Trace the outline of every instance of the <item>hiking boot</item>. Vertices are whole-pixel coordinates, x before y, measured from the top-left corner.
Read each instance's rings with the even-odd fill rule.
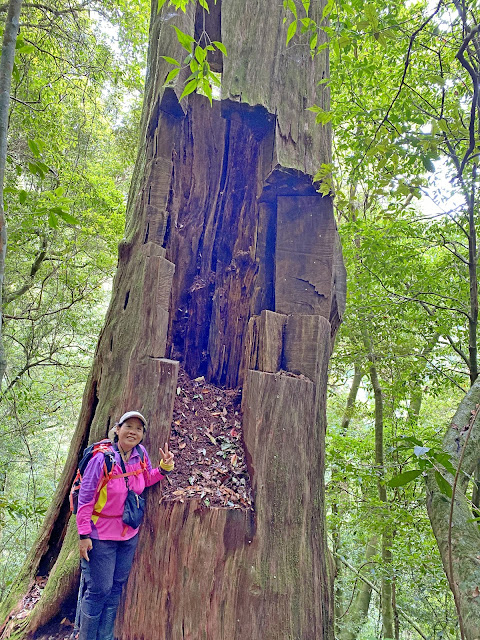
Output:
[[[97,640],[97,633],[99,626],[101,614],[94,616],[90,616],[82,611],[81,610],[80,617],[80,628],[78,638],[78,640]]]

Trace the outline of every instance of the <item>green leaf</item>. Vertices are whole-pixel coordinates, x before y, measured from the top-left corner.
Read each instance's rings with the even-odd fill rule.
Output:
[[[180,97],[180,100],[186,96],[192,93],[197,87],[198,83],[198,79],[196,78],[188,82],[183,91]]]
[[[444,133],[448,133],[448,128],[447,121],[443,118],[442,118],[438,120],[438,125],[440,128]]]
[[[46,176],[45,175],[40,166],[36,163],[34,163],[28,162],[28,166],[30,173],[39,177],[42,179]]]
[[[439,85],[443,87],[446,83],[446,79],[441,76],[437,75],[431,75],[429,79],[434,83]]]
[[[202,47],[198,46],[196,46],[195,51],[195,57],[198,61],[199,63],[203,63],[206,57],[206,52]]]
[[[208,12],[209,12],[209,8],[208,4],[206,0],[198,0],[199,4]]]
[[[177,38],[182,47],[188,51],[189,52],[191,52],[192,48],[192,43],[194,42],[194,38],[187,34],[183,32],[174,25],[173,24],[173,28],[175,29],[177,36]]]
[[[322,14],[322,18],[325,18],[329,16],[332,11],[334,7],[335,0],[328,0],[328,1],[323,10]]]
[[[386,47],[387,43],[387,40],[382,32],[375,32],[374,34],[374,38],[384,47]]]
[[[391,487],[398,487],[403,486],[415,480],[422,472],[421,468],[415,470],[411,470],[398,475],[391,479],[387,484]]]
[[[378,22],[377,13],[374,5],[372,4],[367,4],[364,9],[365,15],[370,25],[371,24],[372,25],[374,29],[378,27]]]
[[[168,73],[164,85],[165,86],[171,83],[173,80],[178,74],[180,70],[180,68],[178,67],[173,69]]]
[[[50,228],[54,228],[54,229],[58,228],[58,221],[55,215],[52,211],[49,211],[48,214],[48,223]]]
[[[27,193],[25,190],[21,190],[19,193],[19,203],[23,205],[26,201],[27,197]]]
[[[302,4],[304,8],[306,14],[308,17],[310,5],[310,0],[302,0]]]
[[[216,46],[222,53],[224,55],[227,57],[227,51],[225,46],[222,42],[218,41],[212,41],[212,44]]]
[[[161,9],[164,5],[166,1],[167,0],[158,0],[157,7],[157,13],[160,12]]]
[[[442,494],[443,494],[451,498],[453,494],[453,490],[452,487],[448,481],[436,470],[435,472],[435,476],[437,484]]]
[[[67,212],[58,207],[55,207],[50,210],[50,212],[56,214],[66,222],[69,224],[75,225],[79,225],[79,220]]]
[[[422,156],[421,159],[423,165],[428,172],[433,172],[435,171],[435,167],[431,159],[427,156]]]
[[[418,457],[420,457],[424,455],[430,451],[430,447],[420,446],[415,446],[414,449],[414,454]]]
[[[29,147],[31,151],[35,157],[39,157],[40,155],[40,151],[38,147],[38,146],[34,140],[28,139],[27,142]]]
[[[54,191],[55,195],[59,197],[63,196],[65,192],[65,188],[62,186],[58,186]]]
[[[179,62],[173,58],[168,56],[161,56],[161,58],[162,58],[169,63],[178,66],[180,66],[180,62]]]
[[[316,105],[307,108],[307,110],[316,113],[316,122],[320,124],[325,125],[330,122],[333,116],[333,112],[328,112],[324,110],[320,107]]]
[[[205,94],[208,98],[211,105],[212,103],[212,89],[208,80],[205,76],[202,81],[202,87]]]
[[[296,32],[297,28],[297,21],[295,20],[289,25],[287,33],[286,43],[288,46],[289,41],[293,38]]]
[[[351,44],[351,39],[347,36],[343,35],[338,38],[338,44],[341,49],[344,48],[350,44]]]
[[[25,54],[32,53],[35,51],[35,46],[30,44],[28,44],[22,46],[16,50],[17,53],[21,53]]]
[[[451,460],[451,456],[445,452],[432,453],[432,458],[439,462],[447,471],[453,475],[456,475],[456,470]]]
[[[17,65],[14,63],[13,65],[12,76],[15,81],[15,82],[19,83],[20,81],[20,74]]]

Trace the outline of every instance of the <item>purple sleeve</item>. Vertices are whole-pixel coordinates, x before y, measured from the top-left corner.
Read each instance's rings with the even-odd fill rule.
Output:
[[[161,480],[165,477],[161,472],[159,468],[152,468],[151,462],[149,458],[148,454],[145,449],[142,445],[140,445],[143,451],[145,456],[145,460],[147,467],[144,473],[145,485],[147,487],[153,485]]]
[[[101,477],[103,477],[104,457],[103,453],[97,453],[89,462],[86,468],[83,476],[78,498],[78,508],[76,518],[78,533],[82,535],[90,534],[92,529],[91,523],[91,519],[94,507],[97,497],[97,491]]]

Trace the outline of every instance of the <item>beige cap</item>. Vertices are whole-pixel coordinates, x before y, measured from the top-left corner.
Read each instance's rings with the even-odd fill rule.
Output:
[[[115,440],[116,430],[116,426],[121,426],[127,419],[135,417],[141,420],[144,426],[145,431],[147,427],[147,422],[143,415],[139,412],[135,411],[129,411],[122,415],[118,423],[111,428],[108,433],[108,437],[112,442]]]
[[[147,422],[145,418],[140,412],[136,411],[129,411],[124,414],[123,414],[119,420],[118,425],[121,426],[127,419],[136,417],[137,418],[141,420],[143,424],[145,429],[147,428]]]

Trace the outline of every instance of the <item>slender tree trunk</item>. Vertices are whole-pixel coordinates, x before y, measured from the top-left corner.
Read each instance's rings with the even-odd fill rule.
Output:
[[[377,472],[377,482],[379,499],[383,504],[387,516],[388,506],[387,493],[384,478],[385,474],[384,455],[384,422],[383,395],[375,363],[376,359],[373,353],[373,347],[367,331],[363,328],[362,333],[370,362],[370,378],[374,393],[375,409],[375,461]],[[394,626],[392,602],[392,582],[390,572],[392,561],[391,547],[392,543],[392,537],[387,524],[382,531],[382,554],[383,570],[381,592],[382,626],[384,639],[394,639]]]
[[[347,611],[342,614],[346,617],[342,621],[342,626],[337,634],[339,640],[355,640],[367,618],[371,599],[372,590],[372,586],[369,581],[359,580],[355,596]],[[365,561],[364,565],[368,565],[373,557],[378,553],[378,538],[374,536],[368,541],[365,552]],[[338,559],[339,564],[342,562]]]
[[[477,245],[475,221],[475,194],[476,166],[474,166],[472,174],[473,180],[473,184],[468,205],[469,231],[469,259],[470,303],[469,326],[469,350],[470,372],[470,381],[472,385],[478,377],[478,349],[477,342],[478,320],[479,303],[478,302],[478,288],[477,265],[478,261],[477,252]]]
[[[365,373],[361,366],[356,362],[354,365],[354,374],[345,409],[341,424],[341,434],[345,435],[348,429],[350,421],[352,417],[359,388],[362,380]]]
[[[341,528],[340,524],[338,503],[336,498],[332,505],[332,511],[337,517],[337,524],[332,528],[333,550],[333,555],[335,563],[335,574],[336,578],[335,585],[335,619],[338,620],[343,613],[344,607],[344,596],[340,583],[341,575],[343,570],[343,566],[338,556],[341,545]],[[352,385],[349,392],[340,428],[340,434],[346,435],[354,409],[360,384],[365,373],[359,365],[355,363]],[[332,472],[335,473],[339,467],[333,467]]]
[[[423,391],[421,387],[417,386],[412,391],[408,411],[408,419],[410,423],[417,424],[419,416],[423,399]],[[425,365],[421,369],[422,374],[425,369],[427,360],[432,353],[440,337],[440,333],[436,333],[426,345],[421,354]]]
[[[4,185],[7,149],[8,119],[11,83],[15,54],[16,41],[19,29],[19,21],[22,4],[22,0],[9,0],[7,18],[3,37],[2,50],[0,61],[0,385],[6,371],[6,357],[3,340],[2,319],[2,309],[3,305],[2,296],[5,268],[5,262],[7,242],[7,233],[3,197],[4,199]]]
[[[396,581],[394,576],[392,582],[392,605],[394,617],[394,625],[395,637],[394,635],[395,640],[400,640],[400,624],[399,613],[397,608],[396,595]]]
[[[341,547],[341,526],[338,524],[332,528],[333,550],[336,572],[335,603],[336,618],[339,618],[343,613],[344,608],[343,604],[344,596],[340,583],[341,575],[343,571],[343,566],[337,554]],[[354,374],[351,387],[348,396],[341,424],[341,434],[346,435],[353,412],[360,384],[365,372],[356,362],[354,368]],[[338,516],[339,512],[339,506],[336,498],[332,506],[332,512]],[[333,468],[332,471],[334,474],[337,468]]]

